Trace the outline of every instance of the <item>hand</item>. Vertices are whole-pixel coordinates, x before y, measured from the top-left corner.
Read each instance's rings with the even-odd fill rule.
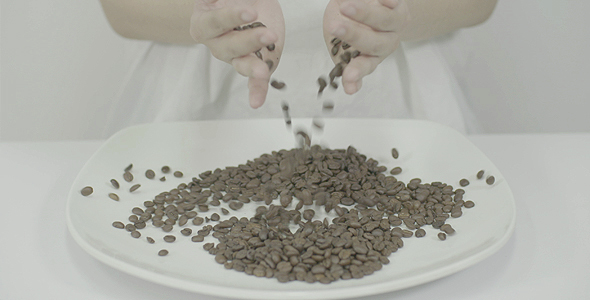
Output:
[[[405,0],[364,0],[360,1],[342,0],[330,0],[324,15],[324,37],[330,51],[333,46],[331,42],[335,36],[351,46],[350,51],[358,50],[361,54],[349,62],[344,69],[342,76],[342,84],[346,94],[355,94],[361,87],[363,78],[374,71],[381,62],[398,48],[400,41],[400,33],[410,21],[410,14]],[[342,48],[337,55],[332,57],[335,63],[340,62],[340,56]]]
[[[284,46],[285,26],[281,8],[278,2],[274,0],[196,0],[190,26],[191,35],[196,42],[206,45],[210,50],[213,56],[232,65],[238,73],[249,78],[248,86],[249,90],[249,100],[251,107],[258,108],[264,103],[268,90],[270,76],[277,66]],[[233,30],[235,28],[258,21],[264,24],[263,26],[242,30]],[[255,54],[259,50],[262,60]],[[268,61],[273,62],[271,67]]]

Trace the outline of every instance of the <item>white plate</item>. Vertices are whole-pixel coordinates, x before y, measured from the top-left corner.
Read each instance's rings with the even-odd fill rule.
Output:
[[[296,282],[280,283],[275,279],[258,278],[224,268],[214,261],[214,257],[202,249],[203,243],[195,243],[179,233],[180,227],[171,232],[178,237],[175,243],[166,243],[161,238],[167,233],[149,226],[141,231],[142,237],[138,239],[131,238],[128,232],[113,228],[111,223],[116,220],[126,221],[134,206],[143,207],[143,201],[152,199],[158,193],[169,190],[207,170],[237,165],[275,150],[294,148],[295,144],[292,132],[285,130],[284,120],[213,121],[151,124],[132,127],[115,134],[92,157],[82,169],[72,186],[67,203],[67,224],[72,235],[79,245],[91,255],[110,266],[138,277],[161,284],[194,292],[232,298],[253,299],[323,299],[350,298],[383,293],[421,284],[452,274],[473,265],[498,251],[510,239],[515,223],[515,204],[510,188],[499,171],[488,158],[462,135],[451,129],[431,122],[412,120],[390,120],[326,119],[324,132],[313,131],[313,141],[334,148],[345,148],[352,144],[360,152],[379,161],[389,169],[400,165],[404,170],[397,178],[406,182],[415,177],[421,178],[424,182],[441,181],[456,186],[461,178],[467,178],[471,183],[466,189],[465,199],[472,199],[476,204],[474,208],[464,210],[463,217],[448,221],[458,231],[443,242],[436,237],[438,231],[428,226],[426,237],[404,239],[405,246],[389,257],[391,262],[379,271],[358,280],[342,280],[328,284]],[[184,173],[184,178],[175,178],[169,173],[165,182],[147,179],[144,175],[146,169],[156,169],[158,178],[163,175],[159,169],[165,164]],[[107,194],[115,191],[108,181],[115,177],[122,185],[117,192],[122,200],[116,202],[108,198]],[[495,176],[496,182],[492,187],[474,176],[481,169]],[[122,179],[123,170],[129,163],[133,163],[134,182],[128,183]],[[88,197],[81,196],[80,191],[86,185],[94,186],[94,193]],[[255,205],[245,205],[239,214],[248,216],[253,210]],[[143,186],[134,193],[129,193],[128,188],[137,182]],[[400,157],[395,161],[391,156],[392,147],[399,149]],[[295,120],[295,124],[311,126],[311,119]],[[165,247],[171,253],[162,258],[156,254]],[[146,243],[146,235],[156,239],[156,244]],[[216,241],[212,236],[205,241]],[[218,207],[209,212],[219,212]],[[193,230],[197,227],[189,223]]]

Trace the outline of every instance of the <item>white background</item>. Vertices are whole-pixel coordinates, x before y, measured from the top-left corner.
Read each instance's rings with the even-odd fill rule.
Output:
[[[496,10],[487,22],[477,27],[463,30],[448,37],[439,38],[442,52],[448,60],[486,133],[543,132],[590,132],[590,59],[587,54],[590,49],[590,22],[587,17],[590,2],[572,0],[566,1],[532,0],[507,1],[499,0]],[[54,1],[38,0],[3,0],[0,7],[1,19],[0,69],[1,75],[0,98],[0,140],[58,140],[107,138],[100,134],[110,103],[127,68],[126,50],[131,44],[113,32],[106,21],[98,0],[85,1],[67,0]]]

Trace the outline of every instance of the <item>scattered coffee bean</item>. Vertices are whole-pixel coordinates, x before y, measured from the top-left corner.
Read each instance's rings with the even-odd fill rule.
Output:
[[[323,121],[314,118],[312,121],[312,126],[318,129],[319,130],[323,130],[324,126],[324,125]]]
[[[213,221],[219,221],[220,219],[220,215],[216,213],[214,213],[212,214],[210,219]]]
[[[269,51],[274,51],[275,49],[275,45],[274,43],[269,45],[266,47]]]
[[[459,182],[460,186],[464,187],[469,185],[469,181],[466,179],[461,179]]]
[[[477,175],[477,179],[482,179],[484,175],[485,170],[484,172],[484,170],[480,170],[477,174],[476,177]]]
[[[110,180],[110,181],[112,185],[115,189],[119,189],[120,186],[117,180],[113,179]]]
[[[399,155],[399,153],[397,149],[396,148],[392,148],[391,152],[392,156],[394,159],[398,159]]]
[[[297,136],[301,136],[302,140],[301,147],[305,146],[310,147],[311,145],[311,139],[307,133],[301,130],[299,131],[297,131],[295,135],[297,138]]]
[[[155,172],[153,170],[149,169],[145,172],[145,176],[149,179],[154,179],[155,177]]]
[[[455,231],[450,224],[445,224],[440,227],[440,230],[444,231],[447,234],[453,234]]]
[[[204,220],[202,217],[195,217],[193,220],[193,224],[195,225],[199,225],[203,224]]]
[[[132,186],[131,186],[129,190],[129,192],[133,192],[140,188],[141,185],[140,184],[136,184]]]
[[[271,60],[266,60],[265,62],[267,65],[269,70],[273,70],[272,69],[274,65],[274,62]]]
[[[160,256],[165,256],[169,254],[169,251],[165,249],[163,249],[159,251],[158,254]]]
[[[112,223],[112,226],[119,229],[124,229],[125,227],[125,226],[122,222],[118,221],[116,221]]]
[[[196,236],[192,236],[191,240],[194,242],[203,242],[204,240],[204,236],[200,235],[194,235]]]
[[[129,172],[125,172],[123,175],[124,180],[128,182],[134,181],[133,180],[133,175]]]
[[[109,198],[111,198],[113,200],[118,201],[120,200],[118,195],[114,193],[110,193],[108,194]]]
[[[354,50],[351,55],[351,58],[355,58],[359,56],[361,54],[358,50]]]
[[[161,169],[162,172],[166,174],[170,172],[170,170],[171,170],[169,166],[163,166]]]
[[[149,237],[146,237],[147,242],[151,244],[154,244],[155,242],[155,240],[151,237],[147,236]]]
[[[464,202],[464,207],[469,208],[475,207],[473,206],[475,205],[473,201],[469,200]]]
[[[261,60],[263,60],[263,57],[260,51],[261,50],[258,50],[253,53],[257,56],[255,57],[257,57]]]
[[[176,239],[177,238],[173,235],[167,235],[163,237],[163,240],[169,243],[171,243],[175,241]]]
[[[93,188],[91,186],[87,186],[85,187],[81,190],[81,194],[84,196],[88,196],[92,194],[93,192]]]
[[[286,86],[284,82],[281,82],[274,80],[271,81],[271,86],[276,89],[280,90],[282,89]]]
[[[133,231],[129,234],[134,238],[138,238],[141,237],[141,233],[138,231]]]
[[[172,174],[176,177],[179,178],[183,177],[183,173],[180,171],[176,171]]]
[[[192,229],[188,228],[185,228],[181,230],[181,234],[185,236],[188,236],[192,234]]]
[[[323,104],[322,110],[325,112],[329,112],[333,111],[334,107],[334,103],[333,102],[325,101]]]
[[[345,62],[346,64],[350,63],[351,59],[351,52],[345,51],[347,52],[342,53],[340,57],[341,61]]]
[[[443,241],[446,240],[446,234],[442,232],[441,232],[439,233],[438,234],[438,238]]]
[[[426,235],[426,231],[424,229],[420,228],[415,231],[415,237],[420,238],[420,237],[424,237]]]
[[[342,43],[342,49],[345,50],[349,49],[350,47],[351,46],[347,43]]]
[[[266,27],[262,22],[256,21],[258,22],[252,22],[254,23],[250,24],[250,28],[265,27]]]
[[[400,167],[396,167],[392,169],[391,168],[390,174],[394,175],[398,175],[402,173],[402,168]]]
[[[166,180],[165,176],[161,177],[159,180],[162,182],[166,181]]]
[[[124,170],[124,172],[130,172],[133,167],[133,164],[131,164],[127,166]]]
[[[326,80],[322,77],[319,77],[317,81],[319,86],[319,89],[318,94],[322,94],[324,90],[327,85],[327,84]]]
[[[493,185],[495,182],[495,177],[493,176],[488,176],[486,179],[486,183],[489,185]]]
[[[339,51],[340,48],[339,45],[334,45],[331,50],[331,52],[332,56],[336,56]]]

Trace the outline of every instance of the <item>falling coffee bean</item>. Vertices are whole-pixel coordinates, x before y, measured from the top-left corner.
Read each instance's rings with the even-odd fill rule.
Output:
[[[130,172],[133,166],[133,164],[131,164],[127,166],[124,170],[124,172]]]
[[[169,166],[163,166],[161,169],[162,172],[166,174],[167,173],[169,173],[171,169],[170,168]]]
[[[145,172],[145,174],[146,178],[150,179],[154,179],[155,177],[155,172],[153,170],[149,169]]]
[[[327,85],[327,83],[325,79],[321,77],[317,79],[317,81],[319,85],[319,89],[318,94],[322,94],[322,93]]]
[[[161,177],[159,180],[162,182],[166,181],[166,180],[165,176]]]
[[[488,176],[486,180],[486,183],[489,185],[493,185],[495,182],[495,177],[493,176]]]
[[[169,251],[165,249],[163,249],[159,251],[158,254],[160,256],[165,256],[169,254]]]
[[[141,185],[140,184],[136,184],[132,186],[129,190],[129,192],[133,192],[140,188]]]
[[[359,56],[361,54],[358,50],[354,50],[351,55],[351,58],[355,58]]]
[[[477,174],[477,176],[476,174],[477,179],[482,179],[484,175],[484,170],[480,170]]]
[[[274,43],[269,45],[266,47],[269,51],[274,51],[275,49],[275,45]]]
[[[91,186],[87,186],[85,187],[81,190],[81,194],[84,196],[88,196],[92,194],[93,192],[93,188]]]
[[[464,187],[469,185],[470,182],[466,179],[461,179],[459,182],[460,186]]]
[[[176,177],[179,178],[183,177],[183,173],[180,171],[176,171],[172,174]]]
[[[118,201],[120,200],[118,195],[114,193],[109,193],[108,196],[113,200]]]
[[[120,187],[120,186],[117,180],[113,179],[110,180],[110,181],[112,185],[115,189],[119,189]]]
[[[323,104],[322,110],[325,112],[329,112],[333,111],[334,107],[334,103],[329,101],[325,101]]]
[[[258,50],[253,53],[257,56],[255,57],[257,57],[261,60],[263,60],[263,57],[260,51],[261,50]]]
[[[347,64],[351,61],[351,53],[347,51],[342,54],[341,53],[340,59]]]
[[[392,169],[391,168],[390,174],[394,175],[398,175],[402,173],[402,168],[400,167],[396,167]]]
[[[399,153],[397,149],[396,148],[392,148],[391,153],[392,153],[392,157],[395,159],[397,159],[399,157]]]
[[[265,62],[267,65],[269,70],[273,70],[272,69],[274,65],[274,62],[271,60],[266,60]]]
[[[284,82],[281,82],[274,80],[271,81],[271,86],[276,89],[280,90],[282,89],[286,86]]]
[[[334,45],[331,50],[331,52],[332,56],[336,56],[339,51],[340,48],[339,45]]]
[[[123,175],[124,180],[128,182],[134,181],[133,180],[133,175],[129,172],[125,172]]]

